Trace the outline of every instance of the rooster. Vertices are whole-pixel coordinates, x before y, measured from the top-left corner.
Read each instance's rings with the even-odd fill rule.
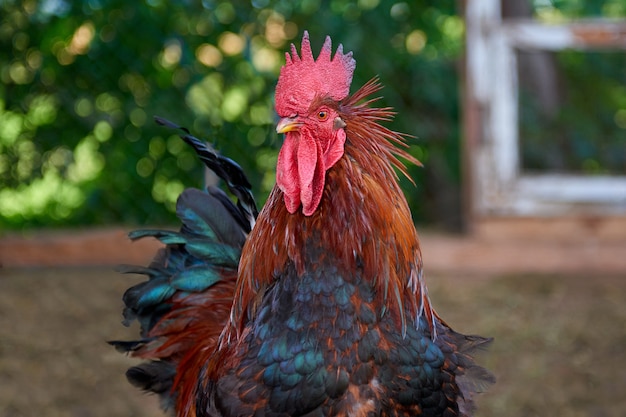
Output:
[[[150,360],[126,371],[131,384],[161,395],[164,406],[173,408],[178,416],[470,416],[474,410],[474,395],[495,381],[492,375],[473,361],[474,353],[489,344],[490,339],[456,333],[433,311],[424,281],[419,241],[405,197],[399,186],[395,169],[408,175],[400,158],[420,164],[403,149],[406,137],[379,124],[392,118],[391,108],[374,108],[372,95],[382,88],[375,78],[349,96],[355,60],[339,46],[333,57],[328,36],[317,59],[313,57],[307,32],[303,33],[300,55],[293,44],[280,73],[276,89],[277,133],[286,135],[278,156],[276,184],[259,214],[247,180],[240,167],[173,123],[157,118],[159,124],[182,130],[181,137],[194,148],[206,165],[222,178],[237,200],[236,205],[220,188],[186,189],[177,200],[177,213],[183,224],[179,232],[148,230],[132,232],[130,238],[155,237],[165,244],[149,267],[124,267],[122,272],[146,274],[150,279],[126,290],[124,321],[138,320],[141,326],[141,340],[111,342],[117,349]]]

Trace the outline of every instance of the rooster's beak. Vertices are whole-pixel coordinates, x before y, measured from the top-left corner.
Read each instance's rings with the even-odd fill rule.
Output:
[[[276,130],[278,134],[280,134],[298,130],[302,123],[297,121],[297,116],[293,117],[287,117],[281,118],[276,126]]]

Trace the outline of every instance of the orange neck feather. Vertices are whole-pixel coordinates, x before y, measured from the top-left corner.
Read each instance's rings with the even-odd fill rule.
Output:
[[[265,290],[285,269],[290,261],[299,273],[303,273],[308,266],[306,245],[313,240],[332,256],[339,270],[352,271],[362,267],[362,276],[371,283],[379,297],[381,314],[391,314],[405,330],[407,313],[416,319],[423,313],[432,324],[433,314],[421,276],[421,255],[418,238],[406,200],[398,184],[393,165],[406,174],[405,167],[395,156],[398,155],[414,163],[420,163],[395,145],[405,145],[403,136],[382,126],[377,122],[391,119],[393,114],[388,108],[369,108],[370,101],[360,104],[362,100],[380,88],[374,79],[356,93],[339,104],[338,110],[346,124],[345,154],[327,174],[327,179],[321,204],[313,215],[305,216],[299,211],[291,215],[286,209],[281,191],[275,186],[243,249],[229,328],[223,335],[225,343],[233,337],[239,338],[248,320],[254,316],[255,309]]]

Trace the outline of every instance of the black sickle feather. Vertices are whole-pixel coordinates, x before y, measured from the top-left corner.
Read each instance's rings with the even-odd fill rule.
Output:
[[[242,168],[235,162],[231,159],[220,155],[199,139],[192,135],[188,129],[161,117],[155,116],[154,119],[157,124],[184,132],[180,137],[193,148],[204,164],[226,182],[228,189],[239,199],[238,203],[239,209],[245,212],[245,217],[249,224],[253,225],[258,214],[258,210],[253,196],[251,190],[251,185]]]
[[[240,166],[228,158],[222,156],[198,139],[191,135],[187,129],[160,117],[154,117],[159,125],[182,131],[181,138],[193,148],[205,165],[216,173],[227,185],[229,189],[238,199],[236,204],[220,187],[210,186],[205,190],[189,188],[183,191],[177,200],[176,212],[182,224],[179,231],[153,229],[137,230],[130,233],[129,237],[133,240],[149,237],[157,239],[166,246],[160,249],[149,266],[120,265],[117,270],[122,273],[145,275],[148,279],[127,289],[123,297],[125,307],[123,311],[124,325],[129,325],[136,320],[140,325],[140,339],[128,341],[117,340],[108,342],[120,352],[142,355],[146,351],[153,352],[167,339],[160,336],[151,336],[150,332],[157,326],[164,328],[171,325],[173,329],[186,326],[184,313],[179,318],[161,322],[162,318],[178,307],[175,300],[190,299],[187,309],[194,303],[206,302],[210,304],[214,288],[220,284],[229,282],[236,273],[242,247],[255,222],[258,211],[252,194],[251,185]],[[160,394],[164,408],[173,407],[176,393],[172,391],[178,358],[173,354],[130,368],[126,375],[132,384],[145,390]],[[216,312],[216,319],[221,319]]]

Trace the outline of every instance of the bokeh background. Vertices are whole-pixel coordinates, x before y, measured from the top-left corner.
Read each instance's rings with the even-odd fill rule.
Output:
[[[416,184],[401,180],[423,239],[430,294],[440,314],[459,331],[495,336],[496,342],[482,360],[498,376],[498,384],[480,399],[478,416],[570,416],[619,417],[626,411],[626,269],[621,268],[625,242],[619,241],[601,247],[585,241],[584,233],[566,244],[523,242],[502,235],[493,243],[477,242],[466,235],[440,236],[437,232],[464,230],[461,106],[463,90],[464,0],[308,0],[200,1],[42,0],[0,0],[0,262],[0,345],[0,417],[53,416],[160,416],[157,401],[127,384],[122,373],[133,361],[115,352],[103,341],[133,336],[136,330],[121,327],[121,293],[140,278],[119,277],[109,265],[83,263],[84,254],[108,253],[108,262],[126,261],[131,248],[113,243],[109,231],[151,225],[176,227],[174,200],[185,187],[203,187],[205,170],[175,133],[153,123],[154,114],[180,123],[244,166],[261,205],[274,182],[274,168],[281,140],[274,130],[273,90],[286,49],[308,29],[314,52],[319,50],[326,35],[353,52],[357,61],[352,90],[377,75],[385,86],[380,104],[394,107],[398,114],[390,127],[414,136],[408,150],[425,165],[408,169]],[[554,88],[546,88],[545,81],[520,66],[520,104],[523,168],[531,171],[626,175],[626,54],[622,51],[562,51],[549,56]],[[578,18],[626,19],[626,0],[528,0],[522,8],[524,16],[555,23]],[[47,262],[13,264],[16,253],[31,254]],[[521,1],[509,0],[502,11],[514,16]],[[58,240],[80,235],[68,251]],[[135,258],[146,263],[154,248],[149,247]],[[45,264],[81,266],[42,268]]]
[[[274,130],[273,89],[289,43],[299,43],[303,31],[308,29],[315,54],[320,49],[326,35],[355,53],[358,62],[353,84],[357,87],[378,74],[385,86],[382,104],[394,106],[399,114],[393,128],[414,135],[411,150],[437,177],[430,186],[424,182],[425,170],[410,170],[420,186],[412,188],[413,201],[433,201],[414,205],[416,217],[425,220],[458,216],[458,203],[454,201],[459,185],[459,140],[458,67],[463,45],[463,22],[454,2],[332,1],[148,1],[144,2],[47,0],[40,2],[2,2],[1,46],[3,51],[0,126],[0,180],[4,185],[0,195],[0,226],[13,229],[69,226],[174,222],[173,210],[176,197],[185,186],[201,186],[203,169],[192,153],[174,134],[152,123],[155,114],[184,125],[241,164],[249,174],[262,203],[273,184],[275,160],[281,142]],[[447,200],[441,205],[450,215],[436,215],[434,199]]]
[[[385,86],[381,104],[394,107],[398,113],[392,128],[414,136],[409,151],[424,163],[425,168],[410,167],[410,174],[418,186],[403,181],[416,221],[458,230],[462,225],[459,97],[464,41],[463,1],[332,0],[278,1],[139,1],[92,0],[81,2],[58,0],[26,1],[3,0],[0,9],[0,230],[121,224],[173,223],[175,198],[185,186],[202,186],[202,167],[193,154],[175,135],[153,123],[156,114],[184,125],[241,164],[250,175],[261,204],[273,184],[275,160],[281,141],[274,131],[273,88],[290,42],[299,43],[303,30],[309,30],[314,51],[318,51],[326,35],[354,52],[358,64],[352,86],[359,86],[377,74]],[[550,57],[552,83],[559,85],[551,89],[522,67],[520,73],[527,88],[521,95],[523,164],[526,169],[625,174],[626,91],[624,87],[625,55],[618,51],[601,53],[565,51]],[[625,0],[536,1],[524,9],[528,14],[550,21],[581,17],[623,18],[626,14]]]

